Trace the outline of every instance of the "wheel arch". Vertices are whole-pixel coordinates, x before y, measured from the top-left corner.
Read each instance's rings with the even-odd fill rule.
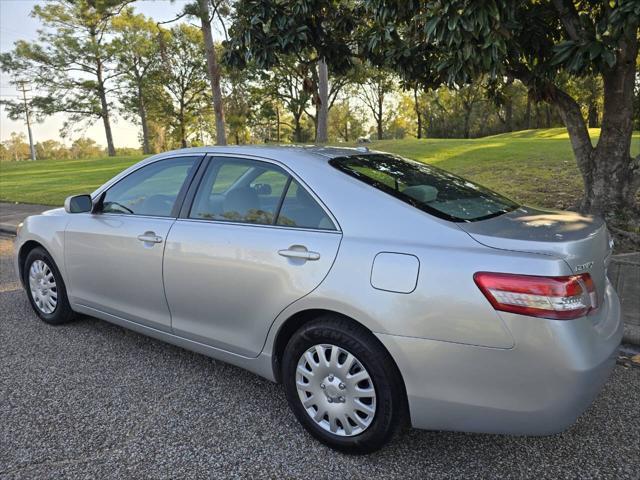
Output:
[[[21,245],[18,254],[18,259],[19,279],[24,288],[25,287],[24,280],[24,264],[29,253],[36,248],[41,248],[51,255],[49,251],[39,242],[35,240],[28,240]]]
[[[296,331],[306,324],[324,315],[333,315],[356,325],[368,333],[374,342],[376,342],[387,354],[401,380],[403,391],[403,395],[405,403],[407,402],[407,397],[405,381],[399,368],[395,360],[389,351],[370,329],[360,322],[350,316],[328,309],[313,308],[300,311],[292,315],[283,322],[275,336],[271,357],[273,373],[276,382],[281,383],[281,371],[282,359],[286,345]]]

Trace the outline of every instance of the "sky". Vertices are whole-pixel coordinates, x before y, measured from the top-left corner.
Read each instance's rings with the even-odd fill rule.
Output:
[[[37,36],[37,31],[41,26],[38,20],[31,17],[30,13],[35,4],[44,4],[46,0],[0,0],[0,52],[6,52],[12,50],[14,42],[18,40],[35,40]],[[157,21],[169,20],[177,15],[188,0],[138,0],[133,5],[136,12],[144,14],[153,18]],[[116,117],[112,121],[113,136],[117,147],[139,147],[140,143],[138,138],[139,130],[137,126],[121,118]],[[57,114],[46,119],[41,123],[32,124],[32,129],[35,142],[50,139],[60,140],[59,131],[64,121],[64,114]],[[6,140],[12,132],[21,132],[27,134],[26,124],[22,121],[13,121],[8,118],[3,108],[0,106],[0,141]],[[10,82],[8,75],[0,72],[0,98],[6,99],[17,98],[18,92]],[[104,131],[101,119],[85,131],[84,135],[93,139],[102,146],[106,146]],[[82,132],[75,132],[71,138],[64,140],[69,145],[71,140],[81,136]]]

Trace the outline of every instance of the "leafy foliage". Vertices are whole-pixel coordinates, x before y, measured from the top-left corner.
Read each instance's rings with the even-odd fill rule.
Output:
[[[113,103],[105,99],[112,90],[111,80],[118,74],[112,70],[115,52],[108,34],[112,18],[118,14],[127,2],[126,0],[57,0],[50,3],[35,6],[32,14],[42,22],[46,29],[39,30],[39,39],[35,42],[17,41],[14,52],[1,54],[0,65],[3,71],[10,72],[16,77],[33,82],[40,92],[31,101],[32,108],[40,117],[60,112],[67,113],[65,128],[67,132],[79,123],[95,121],[106,116]],[[18,114],[20,107],[11,104],[9,108]]]

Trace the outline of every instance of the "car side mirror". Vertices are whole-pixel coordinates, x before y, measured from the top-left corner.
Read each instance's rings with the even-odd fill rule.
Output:
[[[67,213],[87,213],[92,211],[93,205],[91,196],[87,194],[83,194],[81,195],[76,195],[67,197],[64,203],[64,208]]]

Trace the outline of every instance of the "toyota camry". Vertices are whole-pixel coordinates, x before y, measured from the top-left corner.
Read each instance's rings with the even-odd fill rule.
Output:
[[[288,402],[297,419],[314,437],[338,450],[363,453],[382,447],[402,424],[424,429],[544,436],[567,429],[593,400],[611,372],[622,333],[619,302],[606,274],[612,243],[604,222],[597,217],[526,207],[469,181],[429,165],[365,148],[267,147],[208,147],[179,150],[150,157],[124,171],[91,194],[68,197],[64,207],[26,218],[16,237],[16,266],[33,309],[42,320],[54,326],[70,321],[78,314],[90,315],[238,366],[282,384]]]

